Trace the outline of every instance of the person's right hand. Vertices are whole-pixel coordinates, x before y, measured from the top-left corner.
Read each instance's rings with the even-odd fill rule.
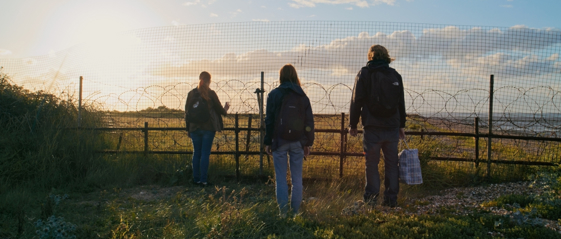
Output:
[[[267,154],[272,156],[272,151],[270,146],[269,145],[265,145],[265,151]]]
[[[356,129],[350,129],[350,131],[349,131],[351,136],[357,136],[358,132],[359,131],[355,128]]]
[[[230,107],[230,106],[229,102],[225,102],[224,109],[226,112],[227,112]]]

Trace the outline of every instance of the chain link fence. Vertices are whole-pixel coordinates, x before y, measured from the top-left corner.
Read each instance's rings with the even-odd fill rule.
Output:
[[[259,104],[255,89],[260,88],[263,73],[265,95],[278,85],[278,70],[288,62],[296,67],[304,89],[311,101],[318,129],[341,129],[341,112],[347,112],[355,77],[360,68],[366,64],[368,48],[375,43],[385,46],[395,61],[390,65],[403,75],[408,121],[407,132],[420,132],[410,138],[413,146],[429,149],[432,158],[463,158],[476,160],[475,142],[472,136],[453,136],[419,135],[432,132],[475,133],[475,118],[479,119],[478,130],[481,135],[489,132],[490,75],[494,76],[492,130],[494,134],[521,137],[559,138],[561,127],[561,31],[554,29],[534,29],[522,26],[505,27],[467,26],[380,22],[248,22],[174,26],[142,29],[98,38],[52,54],[21,59],[0,58],[0,65],[15,83],[31,90],[42,90],[77,103],[80,76],[83,76],[83,103],[105,112],[103,126],[113,128],[141,128],[147,121],[150,128],[184,128],[183,110],[187,92],[196,86],[200,71],[209,71],[212,76],[211,89],[216,91],[221,101],[232,105],[229,112],[243,114],[239,119],[240,127],[259,128]],[[495,138],[491,160],[560,163],[559,141]],[[149,141],[150,151],[189,151],[191,144],[183,131],[158,131]],[[336,156],[319,155],[310,157],[306,164],[313,174],[331,177],[339,174],[340,158]],[[113,143],[112,150],[142,150],[142,132],[107,131]],[[318,133],[315,152],[338,152],[341,148],[341,133]],[[233,151],[232,132],[224,131],[215,140],[215,151]],[[361,138],[348,138],[344,147],[347,153],[361,154]],[[364,167],[362,157],[344,158],[344,167],[359,172]],[[250,141],[249,151],[258,151],[258,132],[248,133],[242,130],[239,137]],[[487,138],[481,138],[478,158],[487,159]],[[251,155],[241,161],[247,161],[246,173],[252,173],[258,160]],[[234,116],[227,116],[226,128],[234,128]],[[228,156],[214,156],[219,160],[232,161]],[[458,163],[455,167],[462,168],[465,164]]]

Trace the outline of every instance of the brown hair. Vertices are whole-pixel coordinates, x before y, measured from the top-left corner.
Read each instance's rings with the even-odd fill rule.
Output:
[[[279,78],[280,84],[284,83],[285,82],[291,82],[298,85],[299,86],[301,86],[300,81],[297,75],[296,69],[290,64],[286,64],[280,69],[279,73],[280,77]]]
[[[197,88],[200,93],[201,97],[208,101],[209,99],[210,101],[209,92],[209,86],[211,82],[211,77],[210,73],[204,71],[200,73],[199,80],[200,80]]]
[[[369,61],[374,60],[382,60],[388,62],[386,63],[391,63],[394,59],[389,56],[388,50],[384,47],[380,45],[373,45],[369,48],[368,55],[368,59]]]

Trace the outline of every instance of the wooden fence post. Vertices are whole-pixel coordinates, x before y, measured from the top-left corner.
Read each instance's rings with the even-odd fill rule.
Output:
[[[82,125],[82,103],[83,85],[83,76],[80,76],[79,81],[79,97],[78,114],[78,127],[81,127]]]
[[[248,122],[247,127],[248,127],[246,139],[246,149],[245,147],[246,155],[246,159],[249,158],[249,154],[248,154],[250,147],[251,130],[252,122],[252,114],[249,114],[248,117]]]
[[[492,150],[492,141],[493,113],[493,105],[494,85],[494,75],[491,75],[490,78],[489,102],[489,114],[488,118],[489,122],[489,129],[488,144],[487,149],[488,147],[488,153],[487,158],[488,156],[487,165],[487,180],[489,180],[491,175],[491,170]]]
[[[148,153],[148,122],[145,122],[145,126],[143,132],[144,130],[144,155],[146,156]]]
[[[236,174],[236,180],[238,181],[240,180],[239,161],[240,152],[239,151],[239,116],[237,112],[235,115],[235,126],[234,124],[235,132],[235,150]]]
[[[341,119],[340,144],[340,168],[339,177],[342,178],[343,176],[343,170],[345,154],[344,149],[345,145],[345,138],[346,134],[345,129],[345,113],[341,113]]]
[[[475,117],[474,124],[475,138],[474,136],[475,144],[475,167],[478,168],[479,164],[479,117]]]

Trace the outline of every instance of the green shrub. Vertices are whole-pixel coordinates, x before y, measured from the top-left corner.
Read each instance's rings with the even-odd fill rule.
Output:
[[[0,73],[0,132],[0,181],[7,187],[22,185],[29,187],[47,189],[74,182],[85,177],[96,162],[95,147],[100,143],[95,136],[95,132],[89,131],[68,130],[68,128],[77,126],[77,109],[71,97],[67,100],[63,100],[51,94],[43,92],[31,92],[11,83],[7,75]],[[84,126],[93,126],[99,123],[99,114],[89,106],[83,109],[84,122],[82,122]]]

